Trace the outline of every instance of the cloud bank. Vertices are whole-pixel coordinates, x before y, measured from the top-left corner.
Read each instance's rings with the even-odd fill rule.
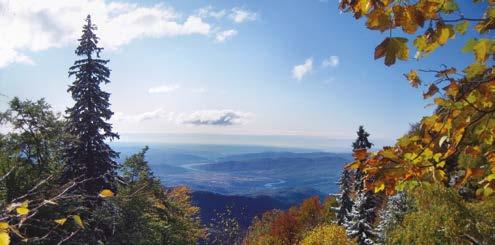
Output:
[[[190,35],[209,35],[212,31],[212,25],[206,22],[200,17],[195,15],[183,16],[172,8],[161,4],[149,6],[112,1],[96,0],[24,0],[20,1],[0,0],[0,32],[2,36],[0,40],[0,68],[13,63],[23,63],[32,64],[33,62],[25,53],[60,47],[74,43],[81,34],[81,29],[84,20],[88,13],[92,15],[94,22],[98,27],[97,33],[101,39],[101,45],[108,49],[116,49],[134,40],[141,38],[154,38]]]
[[[238,32],[236,30],[232,29],[224,31],[222,31],[217,33],[215,38],[216,42],[221,43],[225,42],[226,40],[230,39],[234,36],[238,34]]]
[[[189,113],[182,113],[168,112],[161,108],[151,111],[133,115],[128,115],[118,112],[112,117],[112,121],[117,122],[141,122],[151,120],[164,120],[170,122],[174,122],[180,125],[205,126],[228,126],[246,124],[254,115],[250,113],[232,110],[202,110]]]
[[[197,111],[187,115],[183,115],[179,116],[179,122],[183,124],[188,124],[196,126],[210,125],[213,126],[229,126],[243,124],[247,122],[252,116],[252,114],[238,111],[230,110],[205,110],[201,111]]]
[[[242,8],[240,8],[236,7],[231,10],[231,14],[229,16],[233,21],[237,23],[241,23],[250,21],[254,21],[256,20],[258,16],[257,13],[251,12]]]

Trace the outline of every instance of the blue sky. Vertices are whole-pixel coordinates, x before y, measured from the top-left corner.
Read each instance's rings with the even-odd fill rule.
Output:
[[[112,110],[116,112],[112,122],[120,134],[137,133],[252,135],[294,136],[303,139],[295,145],[303,147],[308,136],[329,139],[352,139],[359,124],[363,124],[378,141],[389,144],[408,130],[410,124],[429,114],[431,109],[424,107],[428,102],[421,99],[422,89],[412,89],[401,75],[413,68],[439,68],[439,64],[461,66],[472,58],[458,52],[467,37],[459,37],[432,55],[419,61],[401,62],[391,67],[384,66],[382,60],[373,61],[373,50],[386,35],[365,29],[362,21],[355,21],[350,14],[340,13],[336,1],[303,0],[293,1],[208,1],[190,0],[158,1],[76,0],[72,1],[0,0],[0,29],[8,38],[0,41],[0,92],[8,96],[0,99],[0,109],[5,110],[8,99],[14,96],[31,99],[45,98],[58,112],[73,104],[66,90],[72,79],[67,77],[68,68],[76,58],[73,51],[85,16],[89,11],[99,28],[98,34],[105,49],[102,56],[111,60],[109,65],[112,70],[111,82],[103,88],[111,93]],[[468,13],[479,15],[478,9],[469,9]]]

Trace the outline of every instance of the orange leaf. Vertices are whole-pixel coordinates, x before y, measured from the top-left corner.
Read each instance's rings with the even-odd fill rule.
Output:
[[[356,160],[361,161],[366,160],[368,156],[367,149],[363,148],[365,149],[358,149],[354,151],[353,155]]]

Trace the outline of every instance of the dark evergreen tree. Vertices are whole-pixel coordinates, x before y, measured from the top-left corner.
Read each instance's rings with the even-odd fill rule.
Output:
[[[337,212],[337,221],[339,225],[343,225],[348,219],[354,203],[351,197],[351,195],[353,188],[353,172],[344,168],[339,180],[340,193],[337,198],[339,205]]]
[[[86,183],[84,193],[95,194],[105,188],[114,189],[117,164],[114,159],[119,155],[104,141],[120,137],[112,131],[112,125],[107,122],[114,113],[110,110],[109,98],[110,94],[101,90],[100,85],[109,83],[110,69],[105,65],[110,61],[100,59],[100,53],[103,48],[98,47],[98,38],[94,32],[97,28],[92,22],[90,16],[88,15],[75,54],[83,58],[76,61],[69,71],[69,77],[75,76],[75,80],[68,90],[75,102],[74,106],[66,110],[68,117],[67,132],[76,137],[77,141],[69,146],[66,153],[67,162],[64,171],[64,179],[81,178],[92,179]]]
[[[379,199],[371,192],[367,191],[360,191],[357,196],[355,203],[350,214],[350,219],[346,222],[345,226],[347,230],[348,236],[351,238],[356,238],[358,244],[362,245],[366,245],[375,244],[375,241],[379,235],[375,230],[373,226],[377,215],[376,212],[376,207]]]
[[[372,147],[373,145],[373,144],[369,142],[368,138],[370,135],[369,133],[365,131],[363,126],[359,126],[359,128],[357,132],[358,137],[354,143],[353,141],[352,147],[353,145],[353,150],[362,149],[368,149]]]
[[[363,173],[359,170],[354,170],[348,174],[347,178],[352,184],[346,186],[347,190],[342,189],[342,195],[346,194],[352,203],[351,211],[348,207],[341,212],[346,212],[347,214],[342,221],[343,226],[346,228],[349,237],[354,238],[358,241],[358,244],[363,245],[373,244],[377,237],[377,233],[374,228],[374,225],[377,214],[377,205],[381,199],[381,195],[378,195],[370,191],[365,190],[364,186]],[[365,131],[363,126],[360,126],[357,132],[358,137],[352,145],[354,151],[362,149],[370,149],[373,145],[367,138],[371,135]],[[354,201],[350,196],[353,191],[354,193]]]
[[[365,131],[364,127],[361,125],[358,130],[357,133],[358,137],[352,145],[354,151],[361,149],[369,149],[374,145],[367,139],[370,135],[369,133]],[[363,189],[362,174],[363,173],[359,170],[354,171],[354,176],[355,182],[354,189],[357,191]]]

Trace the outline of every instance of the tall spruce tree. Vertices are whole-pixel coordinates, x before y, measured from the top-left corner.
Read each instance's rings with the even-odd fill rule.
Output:
[[[110,110],[109,98],[110,94],[101,90],[100,85],[109,83],[110,69],[106,66],[109,60],[100,59],[100,52],[104,49],[98,46],[98,38],[94,32],[98,28],[92,23],[90,15],[88,15],[79,40],[79,44],[74,53],[80,57],[69,70],[69,77],[75,77],[75,80],[68,90],[76,104],[67,109],[68,119],[67,131],[78,139],[68,147],[66,154],[67,162],[64,171],[63,179],[83,178],[92,180],[86,182],[83,188],[86,194],[95,194],[105,188],[114,189],[117,164],[114,159],[119,155],[104,141],[119,138],[118,134],[112,132],[112,125],[107,122],[114,113]]]
[[[370,135],[369,133],[365,131],[363,126],[359,126],[359,128],[357,132],[358,137],[352,145],[353,149],[353,150],[362,149],[368,149],[372,147],[373,145],[373,143],[369,142],[368,138]]]
[[[338,183],[340,188],[340,192],[338,196],[338,200],[340,205],[337,214],[337,220],[338,224],[345,224],[350,218],[350,213],[354,204],[354,202],[351,197],[353,190],[357,191],[362,188],[362,184],[359,180],[361,179],[361,172],[344,169],[341,175]],[[352,145],[354,150],[366,148],[367,149],[371,148],[373,144],[367,138],[371,135],[365,131],[363,126],[360,126],[357,132],[358,137]]]
[[[379,199],[376,198],[372,192],[366,191],[359,191],[357,195],[354,205],[350,214],[349,213],[350,218],[345,225],[347,233],[350,238],[355,238],[359,245],[368,245],[375,244],[376,238],[380,235],[375,230],[373,226],[377,216],[376,209]]]
[[[374,229],[373,225],[377,216],[376,209],[377,203],[379,203],[381,197],[370,191],[364,189],[363,173],[359,170],[355,170],[349,174],[347,178],[352,179],[352,188],[355,194],[352,196],[355,196],[354,200],[349,198],[353,203],[350,213],[348,206],[345,211],[347,215],[343,218],[343,224],[347,231],[349,237],[356,239],[360,245],[365,245],[373,244],[377,237],[377,233]],[[360,126],[357,132],[358,137],[352,145],[354,151],[362,149],[370,149],[373,145],[368,139],[370,134],[366,132],[363,126]],[[350,195],[351,191],[347,190],[347,193],[342,190],[342,194]]]
[[[370,149],[373,145],[374,144],[370,142],[368,138],[371,135],[366,131],[362,125],[358,127],[357,136],[358,136],[352,145],[354,151],[361,149]],[[361,181],[362,177],[362,173],[360,170],[356,170],[354,173],[355,184],[354,187],[356,191],[363,189],[363,182]]]
[[[339,205],[337,212],[337,224],[342,225],[348,221],[350,212],[351,212],[354,205],[354,203],[351,196],[353,188],[353,172],[344,168],[341,175],[338,183],[340,188],[340,192],[337,196],[337,200]]]

